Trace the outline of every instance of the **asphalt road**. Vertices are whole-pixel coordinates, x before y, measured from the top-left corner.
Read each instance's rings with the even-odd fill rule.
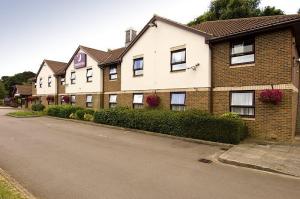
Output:
[[[294,178],[248,169],[225,165],[215,162],[211,164],[198,163],[199,158],[212,158],[223,152],[218,147],[202,145],[166,138],[76,123],[43,117],[44,118],[17,119],[3,115],[10,110],[0,109],[0,167],[9,173],[37,197],[45,199],[148,199],[266,199],[287,199],[300,198],[300,180]]]

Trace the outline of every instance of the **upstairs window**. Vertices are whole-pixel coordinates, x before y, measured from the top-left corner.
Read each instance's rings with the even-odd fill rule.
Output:
[[[117,66],[111,66],[109,70],[109,78],[110,80],[114,80],[117,79]]]
[[[42,78],[40,78],[39,81],[39,88],[42,88]]]
[[[236,91],[230,93],[230,111],[239,114],[240,116],[249,117],[254,117],[255,115],[255,107],[254,105],[255,95],[254,91]]]
[[[88,69],[87,68],[86,76],[87,82],[92,82],[92,76],[93,76],[92,72],[92,68]]]
[[[65,85],[65,77],[61,77],[60,79],[60,83],[61,85]]]
[[[117,105],[117,95],[113,94],[112,94],[110,95],[109,96],[109,108],[115,108]]]
[[[75,95],[71,95],[71,105],[75,105],[76,103],[76,96]]]
[[[76,77],[75,72],[71,72],[71,76],[70,81],[71,79],[71,84],[75,84],[76,80]]]
[[[48,78],[48,87],[51,87],[52,79],[52,77],[50,75]]]
[[[185,109],[185,103],[186,93],[171,93],[171,101],[170,106],[171,104],[171,110],[178,111],[184,111]]]
[[[93,107],[93,96],[91,95],[87,95],[86,98],[86,107],[90,108]]]
[[[35,81],[34,86],[35,89],[37,87],[37,83]]]
[[[136,58],[138,59],[134,59],[133,70],[133,76],[142,76],[143,74],[143,69],[144,63],[143,58]]]
[[[133,94],[133,108],[135,109],[139,109],[143,108],[143,94]]]
[[[186,49],[179,49],[181,50],[176,50],[171,52],[171,71],[175,71],[186,70]]]
[[[230,62],[231,65],[245,64],[254,63],[255,61],[255,50],[254,39],[249,39],[251,40],[245,40],[231,43]]]

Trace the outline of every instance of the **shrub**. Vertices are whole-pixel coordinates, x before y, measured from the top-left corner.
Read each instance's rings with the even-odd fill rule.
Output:
[[[46,107],[42,104],[36,104],[32,105],[31,109],[34,111],[39,111],[40,112],[44,110],[45,108]]]
[[[77,110],[75,114],[76,115],[76,119],[83,120],[84,120],[85,113],[86,114],[88,114],[93,116],[95,111],[90,109],[79,109],[81,110]]]
[[[75,114],[77,110],[82,110],[82,108],[74,106],[68,105],[52,105],[54,106],[49,106],[47,110],[47,115],[53,116],[56,117],[65,118],[69,118],[69,116],[73,113]]]
[[[84,120],[87,121],[93,121],[94,117],[93,119],[93,115],[89,114],[85,113],[87,114],[84,114]]]
[[[240,115],[238,113],[230,112],[226,112],[228,113],[224,113],[224,114],[220,116],[224,118],[228,118],[231,119],[229,118],[241,119]]]
[[[178,112],[165,110],[137,110],[125,108],[117,108],[113,109],[105,109],[94,113],[94,122],[99,123],[137,129],[167,134],[184,137],[227,143],[237,144],[247,136],[247,128],[241,119],[215,116],[196,110],[190,110],[182,112]]]

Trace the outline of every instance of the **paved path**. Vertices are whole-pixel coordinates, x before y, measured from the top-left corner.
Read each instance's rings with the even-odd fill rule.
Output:
[[[219,159],[220,161],[232,164],[253,168],[269,171],[277,172],[299,177],[300,177],[300,145],[283,145],[273,144],[261,145],[251,143],[253,144],[242,144],[233,147],[220,156]]]
[[[197,161],[201,158],[211,158],[223,152],[217,147],[202,145],[154,136],[128,132],[124,131],[81,124],[48,118],[42,118],[20,119],[3,116],[8,110],[0,109],[0,167],[8,172],[37,197],[47,199],[170,199],[250,199],[266,199],[299,198],[300,192],[300,181],[294,178],[226,165],[219,163],[205,164]]]

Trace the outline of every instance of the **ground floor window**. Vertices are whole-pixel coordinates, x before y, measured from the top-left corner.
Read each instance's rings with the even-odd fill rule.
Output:
[[[255,92],[253,91],[234,91],[230,93],[230,112],[233,112],[245,117],[254,117],[255,115]]]
[[[139,109],[143,108],[143,94],[133,94],[133,108],[135,109]]]
[[[109,96],[109,108],[115,108],[117,105],[117,95],[116,94],[112,94],[110,95]]]
[[[178,111],[184,111],[185,109],[185,105],[186,93],[184,92],[177,92],[175,93],[171,93],[171,99],[170,104],[171,110]]]
[[[75,105],[76,103],[76,96],[75,95],[71,95],[71,105]]]
[[[65,104],[64,100],[64,96],[60,96],[60,102],[61,104]]]
[[[93,96],[91,95],[87,95],[86,98],[86,107],[90,108],[93,107]]]

